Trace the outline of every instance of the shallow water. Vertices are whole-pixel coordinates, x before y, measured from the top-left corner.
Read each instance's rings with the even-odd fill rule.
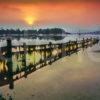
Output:
[[[56,41],[52,41],[52,43],[64,43],[69,41],[70,40],[75,41],[73,40],[79,39],[77,40],[82,40],[84,38],[96,37],[100,37],[99,35],[80,35],[80,36],[76,34],[77,35],[72,34],[74,35],[70,35],[66,36],[63,40]],[[14,40],[12,41],[12,45],[20,45],[24,43],[25,41],[27,45],[28,44],[47,44],[52,40],[47,41],[49,40],[41,40],[37,39],[35,40],[29,39],[31,40],[25,39],[21,39],[20,41]],[[34,52],[30,53],[32,54],[27,53],[26,56],[26,61],[27,65],[26,63],[27,67],[30,63],[33,64],[34,64],[34,59],[36,64],[37,63],[40,61],[41,57],[41,56],[40,52],[35,52],[35,56],[34,57]],[[17,67],[21,69],[22,67],[23,69],[22,60],[23,59],[22,55],[19,54],[18,56],[18,54],[16,55],[17,54],[13,55],[12,60],[13,64],[12,62],[13,67],[13,71],[16,71]],[[6,63],[1,60],[0,63],[0,71],[3,70],[3,69],[5,65],[6,69],[7,69]],[[16,49],[13,49],[13,51],[19,51],[17,47]],[[7,41],[4,41],[4,45],[6,42]],[[2,45],[0,46],[4,46],[3,45],[1,42]]]
[[[0,87],[0,91],[1,90],[3,95],[7,98],[7,94],[9,93],[14,99],[15,100],[99,100],[100,98],[100,53],[95,51],[99,51],[100,49],[100,43],[98,44],[97,44],[91,48],[85,49],[84,51],[82,50],[76,54],[70,55],[72,56],[67,56],[59,60],[51,65],[47,65],[47,66],[29,75],[27,79],[23,78],[19,80],[14,83],[15,85],[14,90],[9,90],[8,86],[6,86]]]

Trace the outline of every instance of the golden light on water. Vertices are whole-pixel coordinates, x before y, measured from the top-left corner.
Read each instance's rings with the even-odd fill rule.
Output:
[[[52,54],[55,56],[55,54],[56,56],[58,52],[56,51],[58,50],[53,50]]]

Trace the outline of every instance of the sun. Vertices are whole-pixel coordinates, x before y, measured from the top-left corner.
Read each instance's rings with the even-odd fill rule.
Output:
[[[27,24],[29,25],[33,25],[35,23],[36,19],[36,17],[32,16],[26,16],[24,19]]]

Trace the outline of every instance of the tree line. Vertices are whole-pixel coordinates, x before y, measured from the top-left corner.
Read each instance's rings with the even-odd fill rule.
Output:
[[[15,29],[17,30],[13,29],[0,29],[0,35],[7,34],[26,34],[24,33],[31,34],[38,34],[36,35],[41,34],[56,34],[54,35],[59,34],[63,34],[63,33],[67,34],[71,34],[67,32],[63,29],[59,28],[48,28],[46,29],[37,29],[39,30],[33,29],[29,30],[25,30]]]

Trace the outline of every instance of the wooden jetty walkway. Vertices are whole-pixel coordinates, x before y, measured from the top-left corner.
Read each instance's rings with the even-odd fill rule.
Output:
[[[27,75],[49,64],[51,65],[52,63],[61,58],[66,56],[70,56],[71,54],[76,53],[82,48],[83,50],[88,47],[90,47],[98,43],[99,41],[99,39],[97,38],[89,38],[85,39],[83,38],[82,40],[78,41],[79,40],[74,41],[70,41],[66,43],[62,43],[54,44],[50,42],[49,44],[33,45],[27,45],[24,43],[21,45],[13,46],[12,43],[11,39],[7,39],[7,46],[3,47],[1,47],[0,56],[0,62],[3,63],[3,68],[0,72],[0,86],[2,86],[8,84],[9,84],[9,88],[12,89],[14,88],[14,81],[15,81],[23,77],[27,78]],[[18,61],[22,62],[21,63],[21,65],[17,65],[16,68],[16,70],[13,70],[13,56],[15,56]],[[33,62],[32,62],[27,65],[28,60],[27,59],[27,54],[32,55],[34,59],[33,58]],[[37,58],[40,60],[36,61],[37,54],[37,52],[40,56]],[[21,59],[22,60],[19,60],[19,56]]]

